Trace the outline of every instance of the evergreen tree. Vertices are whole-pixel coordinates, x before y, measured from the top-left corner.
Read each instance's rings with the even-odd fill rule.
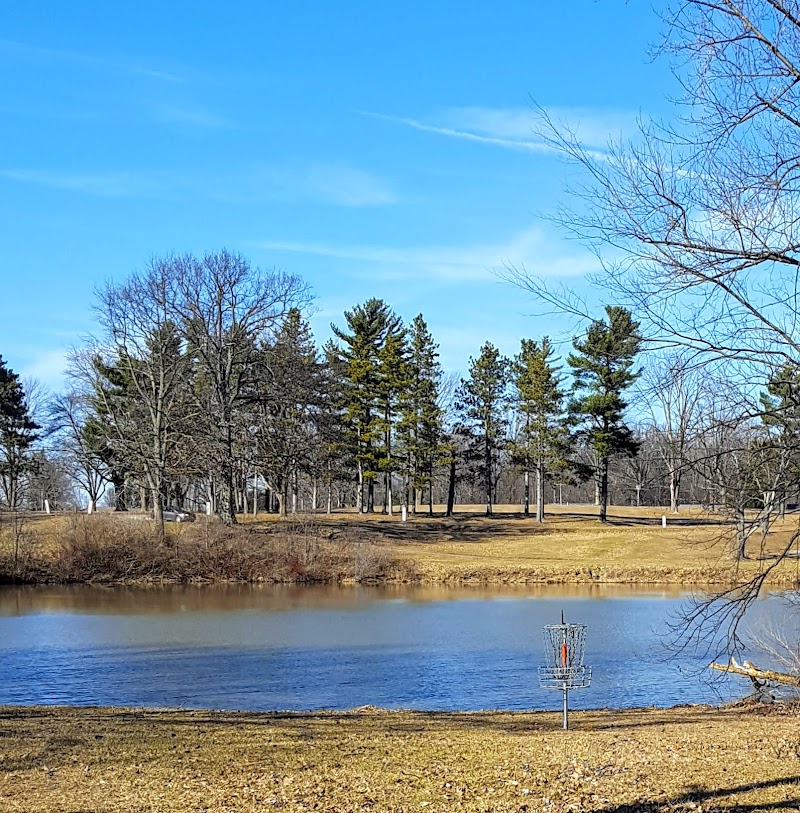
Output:
[[[298,309],[293,308],[288,313],[274,340],[263,348],[262,359],[263,372],[259,384],[260,423],[257,446],[259,466],[271,490],[278,496],[280,514],[287,514],[290,492],[292,496],[292,513],[296,510],[297,484],[299,473],[311,471],[316,438],[316,421],[321,403],[322,369],[309,327]]]
[[[773,372],[767,384],[767,392],[760,395],[762,413],[760,418],[767,429],[768,439],[765,445],[769,450],[776,487],[779,493],[772,494],[772,503],[785,504],[785,495],[797,491],[800,484],[800,367],[795,363],[788,363]]]
[[[132,430],[135,425],[134,420],[125,420],[111,405],[121,408],[127,399],[135,399],[132,383],[123,365],[116,363],[107,363],[98,355],[93,355],[82,363],[75,358],[72,373],[75,378],[85,378],[91,370],[91,379],[83,385],[88,385],[89,411],[83,429],[84,441],[87,447],[102,460],[114,489],[115,511],[128,511],[127,484],[130,477],[143,476],[143,471],[138,471],[126,451],[131,441],[120,442],[116,439],[118,432],[124,432],[125,425]]]
[[[635,357],[640,348],[642,339],[639,333],[639,323],[634,321],[630,311],[620,306],[605,306],[608,321],[598,320],[592,323],[583,339],[573,339],[573,346],[576,352],[567,358],[574,375],[573,398],[569,406],[569,411],[578,428],[578,435],[585,439],[593,453],[596,500],[600,508],[599,518],[604,523],[607,518],[609,461],[616,455],[636,455],[638,447],[630,428],[624,423],[624,413],[627,406],[622,393],[639,377],[639,372],[632,369]]]
[[[30,414],[25,392],[17,374],[10,370],[0,355],[0,486],[6,507],[10,510],[17,510],[22,499],[21,486],[23,477],[30,460],[30,448],[37,438],[36,430],[41,427],[35,423]]]
[[[383,446],[381,450],[380,467],[384,473],[384,512],[391,515],[393,511],[392,490],[393,473],[398,463],[396,452],[393,445],[396,419],[408,397],[408,392],[411,381],[411,369],[409,361],[409,352],[405,329],[399,322],[397,327],[388,332],[378,355],[379,366],[376,392],[378,413],[380,417],[380,426],[383,436]]]
[[[433,511],[432,487],[434,470],[443,452],[443,414],[438,402],[442,372],[437,347],[423,317],[420,313],[412,322],[410,330],[410,379],[402,417],[398,428],[402,438],[406,461],[406,477],[411,490],[411,505],[416,514],[418,500],[427,487],[429,514]]]
[[[508,422],[506,412],[509,402],[507,388],[510,362],[488,341],[482,346],[479,357],[470,359],[469,379],[461,381],[456,397],[463,424],[469,439],[468,457],[475,465],[476,472],[483,486],[486,497],[486,514],[491,516],[500,454],[505,445]]]
[[[388,336],[400,331],[401,321],[382,300],[373,298],[344,314],[349,333],[332,324],[333,333],[344,343],[339,352],[345,380],[344,403],[344,416],[349,438],[349,443],[357,468],[356,506],[359,512],[374,511],[374,485],[382,466],[381,442],[384,438],[383,430],[385,419],[377,405],[381,375],[381,355]],[[367,490],[366,504],[364,498],[365,485]]]
[[[323,362],[321,370],[320,394],[321,398],[319,412],[317,418],[317,442],[314,455],[314,467],[317,474],[325,485],[327,490],[326,511],[329,515],[333,509],[333,495],[335,482],[347,480],[354,464],[345,420],[347,383],[346,374],[346,365],[335,342],[329,340],[322,348]]]
[[[513,368],[517,407],[523,424],[515,448],[515,457],[523,465],[525,483],[524,514],[529,515],[529,472],[533,469],[536,473],[536,518],[539,523],[544,521],[544,494],[546,477],[564,470],[566,453],[568,448],[568,434],[563,417],[563,404],[565,393],[560,387],[562,379],[553,363],[554,351],[547,336],[540,342],[522,339],[520,354],[515,359]]]

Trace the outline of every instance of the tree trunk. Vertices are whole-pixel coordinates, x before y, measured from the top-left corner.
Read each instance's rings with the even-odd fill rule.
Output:
[[[607,522],[608,490],[608,471],[609,463],[608,458],[604,458],[600,461],[599,494],[600,501],[599,505],[600,509],[599,514],[599,518],[601,522]]]
[[[485,438],[485,447],[484,452],[485,458],[484,463],[485,467],[486,487],[486,515],[491,517],[492,513],[492,465],[491,447],[487,431]]]
[[[446,515],[449,517],[453,516],[454,511],[455,497],[456,469],[456,461],[454,456],[450,462],[450,466]]]
[[[536,520],[539,524],[544,522],[545,483],[544,461],[537,461],[536,482]]]
[[[235,514],[235,509],[234,505],[235,493],[233,471],[233,467],[226,464],[222,480],[220,484],[218,506],[219,515],[222,521],[227,525],[235,525],[237,521]]]
[[[747,534],[745,527],[745,519],[744,510],[737,509],[735,522],[736,532],[736,549],[735,554],[738,562],[747,558],[746,553]]]
[[[746,661],[740,666],[735,660],[731,659],[731,663],[726,665],[713,662],[709,668],[723,672],[737,674],[749,677],[752,681],[767,682],[771,682],[800,687],[800,675],[761,669]]]
[[[680,477],[677,468],[671,465],[669,472],[670,507],[671,513],[679,513],[679,499]]]
[[[125,489],[125,479],[115,475],[112,479],[112,485],[114,489],[115,505],[115,512],[127,511],[127,505]]]
[[[524,472],[524,485],[523,508],[523,513],[525,517],[528,517],[530,512],[530,475],[527,467]]]
[[[361,461],[358,461],[357,466],[357,477],[356,500],[356,508],[358,513],[360,514],[364,513],[364,480],[363,465]]]

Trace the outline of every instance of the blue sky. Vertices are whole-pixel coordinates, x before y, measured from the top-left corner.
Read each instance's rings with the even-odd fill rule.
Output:
[[[633,131],[637,115],[661,115],[673,88],[666,63],[647,57],[663,26],[648,4],[612,0],[551,3],[509,0],[495,4],[468,2],[217,2],[51,3],[6,4],[0,12],[0,197],[0,238],[3,246],[0,352],[14,370],[58,388],[66,351],[95,329],[92,307],[94,287],[141,267],[151,255],[228,247],[242,252],[256,264],[300,274],[316,294],[315,333],[321,342],[345,309],[372,296],[384,298],[406,319],[424,312],[449,370],[461,371],[487,338],[511,355],[523,336],[568,335],[570,326],[546,316],[523,292],[498,280],[495,271],[508,262],[579,288],[597,260],[581,246],[564,238],[546,217],[564,198],[570,170],[534,138],[531,99],[574,125],[587,145],[602,147],[610,135]]]

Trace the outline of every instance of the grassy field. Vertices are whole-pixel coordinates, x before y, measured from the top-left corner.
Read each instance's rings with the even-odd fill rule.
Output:
[[[750,560],[736,564],[730,554],[730,525],[721,518],[693,508],[667,517],[667,528],[660,526],[664,508],[611,507],[607,524],[599,523],[595,507],[549,506],[544,525],[518,514],[518,507],[498,507],[493,517],[485,517],[480,506],[461,507],[456,517],[418,515],[401,524],[398,516],[373,515],[365,518],[353,513],[315,516],[314,521],[334,537],[355,534],[358,538],[383,545],[391,557],[408,561],[423,583],[605,583],[720,584],[760,570],[770,561],[759,557],[777,550],[798,529],[799,515],[789,515],[772,527],[762,552],[760,533],[754,536],[749,548]],[[800,556],[782,565],[771,582],[786,586],[800,584]],[[245,520],[263,527],[276,520],[260,518]]]
[[[550,506],[543,526],[519,514],[516,507],[499,507],[493,517],[485,517],[480,506],[460,507],[456,517],[416,515],[403,524],[398,516],[360,516],[352,512],[295,516],[283,520],[272,515],[242,517],[239,529],[233,533],[201,517],[191,526],[171,525],[165,545],[160,548],[152,542],[152,522],[125,515],[101,514],[90,517],[76,515],[26,518],[21,550],[30,580],[91,581],[291,581],[378,582],[445,584],[582,584],[607,583],[695,585],[728,584],[757,573],[772,563],[770,557],[798,530],[799,514],[791,514],[771,527],[763,548],[760,532],[752,535],[746,562],[735,563],[731,555],[731,526],[724,518],[691,509],[667,517],[667,528],[660,526],[664,508],[610,508],[608,523],[600,524],[594,507]],[[800,549],[771,575],[770,584],[785,587],[800,585]],[[7,522],[5,533],[0,527],[0,559],[7,571],[12,568],[12,536]]]
[[[800,717],[786,708],[751,711],[688,707],[666,710],[574,712],[571,732],[561,732],[558,713],[413,713],[367,709],[341,714],[266,714],[53,708],[0,708],[0,810],[27,813],[139,811],[215,811],[304,810],[349,811],[575,811],[745,811],[800,809]]]

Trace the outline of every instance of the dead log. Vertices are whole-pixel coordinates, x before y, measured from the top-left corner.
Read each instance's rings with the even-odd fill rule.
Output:
[[[710,664],[710,668],[723,672],[741,675],[750,678],[756,686],[758,681],[761,684],[769,682],[798,687],[800,687],[800,675],[767,670],[758,668],[748,661],[740,665],[732,658],[729,664],[720,664],[715,662]]]

